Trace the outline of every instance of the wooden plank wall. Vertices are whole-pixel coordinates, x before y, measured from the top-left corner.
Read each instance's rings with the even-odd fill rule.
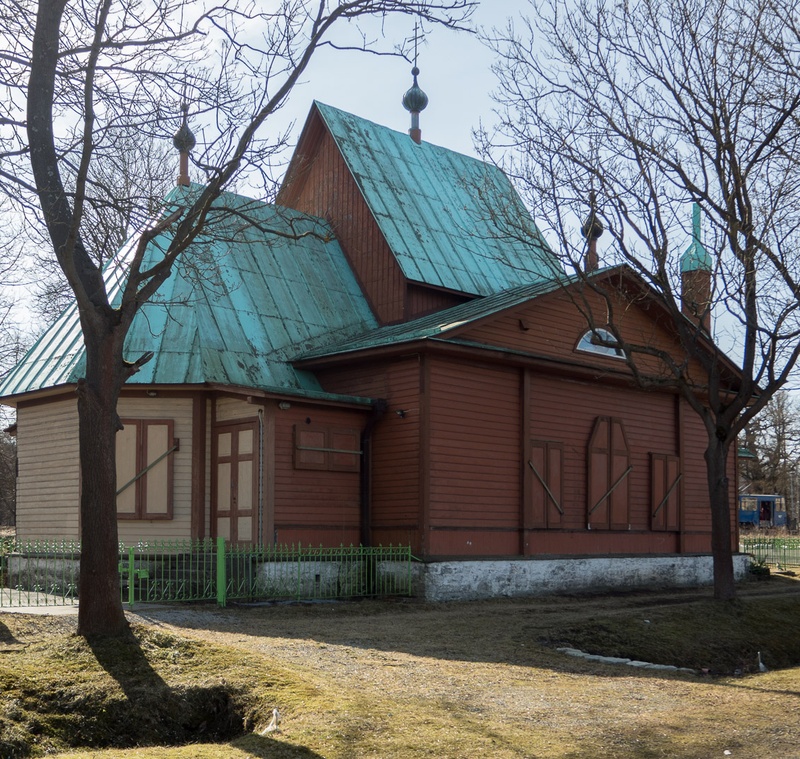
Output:
[[[676,552],[679,548],[676,533],[650,532],[651,483],[650,452],[677,455],[677,416],[674,396],[662,393],[648,393],[625,388],[609,386],[601,382],[579,382],[533,374],[530,381],[530,439],[561,442],[564,446],[563,515],[559,530],[536,530],[526,534],[526,552],[531,555],[573,553],[645,553]],[[631,471],[628,477],[630,527],[627,531],[587,530],[587,476],[586,467],[587,443],[598,415],[622,419],[628,443]]]
[[[17,535],[24,539],[42,537],[78,539],[79,535],[80,470],[79,466],[77,402],[72,399],[29,405],[22,404],[18,410],[19,473],[17,494],[18,502]],[[163,395],[156,399],[142,397],[122,397],[119,404],[119,415],[124,418],[175,419],[175,437],[180,438],[180,450],[174,454],[174,516],[172,520],[133,520],[119,522],[120,540],[133,542],[143,539],[168,539],[189,537],[190,533],[192,472],[192,399],[185,397]]]
[[[584,352],[576,353],[575,348],[579,340],[589,327],[586,317],[578,308],[588,309],[594,314],[595,326],[606,325],[606,301],[590,290],[578,296],[573,296],[563,291],[556,291],[463,332],[462,337],[489,345],[514,349],[537,355],[544,355],[570,362],[629,373],[623,359]],[[611,299],[617,303],[614,309],[616,324],[624,336],[633,343],[673,352],[680,350],[677,343],[667,330],[659,326],[647,312],[637,305],[624,304],[618,294],[612,292]],[[637,363],[642,372],[662,375],[667,373],[659,360],[637,353]]]
[[[407,287],[407,294],[405,312],[405,321],[411,320],[427,314],[450,308],[468,301],[470,297],[465,295],[409,283]]]
[[[410,544],[415,552],[422,552],[421,518],[422,494],[421,463],[422,452],[420,439],[422,413],[420,392],[421,364],[419,356],[409,356],[392,363],[355,365],[339,370],[322,371],[315,373],[325,389],[331,392],[343,392],[389,400],[389,408],[374,428],[372,461],[373,485],[371,496],[372,508],[372,544]]]
[[[275,411],[274,470],[274,541],[280,544],[294,544],[335,546],[360,544],[360,474],[356,472],[298,469],[294,469],[294,425],[324,425],[362,430],[368,415],[364,412],[316,407],[293,402],[290,409]]]
[[[17,411],[18,468],[17,491],[17,510],[16,533],[20,539],[55,538],[77,539],[79,535],[79,476],[77,402],[73,394],[71,398],[32,405],[21,403]]]
[[[684,470],[686,481],[686,494],[684,500],[684,518],[685,524],[684,551],[689,553],[696,552],[708,552],[710,543],[710,523],[706,467],[704,459],[706,432],[702,421],[685,401],[681,401],[681,413],[686,452]],[[738,551],[738,495],[735,453],[732,449],[728,459],[732,537],[732,548]]]
[[[360,488],[359,473],[294,468],[294,426],[307,424],[363,429],[369,412],[318,406],[293,399],[288,410],[279,409],[277,401],[268,400],[263,403],[265,432],[264,451],[264,525],[270,525],[272,535],[263,535],[266,543],[338,546],[360,543]],[[256,418],[260,405],[240,398],[220,397],[216,405],[216,423]]]
[[[520,374],[518,369],[463,364],[459,362],[437,359],[431,361],[430,377],[429,518],[430,531],[428,551],[430,555],[511,555],[519,553],[520,499]]]
[[[278,201],[283,204],[325,219],[330,222],[376,316],[382,324],[404,320],[405,279],[361,193],[334,141],[317,116],[314,122],[310,123],[308,139],[304,146],[310,151],[305,154],[304,162],[296,171],[291,184],[282,189]]]
[[[193,423],[193,398],[161,392],[157,398],[150,398],[143,395],[134,397],[122,396],[118,405],[118,412],[121,418],[136,419],[174,419],[174,437],[180,441],[180,449],[173,454],[173,520],[123,520],[118,523],[120,541],[128,543],[144,540],[188,538],[191,534]]]

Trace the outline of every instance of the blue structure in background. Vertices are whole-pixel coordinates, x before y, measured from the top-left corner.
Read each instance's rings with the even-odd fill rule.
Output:
[[[784,496],[773,494],[748,494],[739,496],[739,522],[742,527],[784,527],[787,523],[787,516],[785,500]]]

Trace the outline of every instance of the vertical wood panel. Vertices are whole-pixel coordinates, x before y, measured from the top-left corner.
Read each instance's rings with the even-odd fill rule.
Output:
[[[146,507],[148,516],[169,514],[172,495],[172,478],[170,474],[172,454],[162,459],[155,465],[151,466],[156,460],[172,447],[172,440],[169,434],[169,426],[160,424],[150,424],[145,427],[146,433],[146,444],[147,460],[143,463],[150,467],[143,478],[145,491]]]
[[[117,513],[121,515],[135,515],[137,506],[136,495],[136,487],[135,483],[130,484],[137,474],[137,427],[133,425],[127,425],[116,433],[116,460],[117,486],[118,490],[127,485],[117,496]]]
[[[209,510],[207,506],[206,493],[206,463],[208,452],[206,442],[206,423],[207,413],[205,396],[198,395],[193,398],[192,405],[192,444],[191,467],[192,472],[190,497],[191,501],[190,536],[194,539],[203,539],[206,534],[205,525]]]
[[[374,312],[381,323],[395,322],[404,319],[405,291],[405,279],[397,263],[330,134],[318,123],[311,128],[322,131],[308,144],[312,154],[307,155],[302,182],[298,181],[297,186],[283,189],[279,201],[304,212],[324,218],[331,223],[338,239]]]
[[[317,377],[325,390],[384,399],[388,402],[387,411],[374,427],[372,438],[372,470],[371,515],[373,542],[395,542],[410,543],[419,556],[422,552],[420,514],[421,479],[419,465],[422,407],[420,391],[421,372],[419,358],[414,355],[389,363],[373,362],[317,372]]]

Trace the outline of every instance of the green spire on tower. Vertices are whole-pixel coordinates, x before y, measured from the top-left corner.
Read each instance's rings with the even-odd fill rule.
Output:
[[[702,243],[701,238],[701,210],[698,203],[693,203],[693,221],[692,242],[683,254],[681,258],[681,273],[693,271],[711,271],[713,267],[711,257]]]

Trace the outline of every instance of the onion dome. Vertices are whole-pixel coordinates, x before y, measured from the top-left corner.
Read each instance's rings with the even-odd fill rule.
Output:
[[[604,225],[597,215],[596,208],[596,197],[594,192],[592,191],[589,198],[590,206],[590,211],[589,215],[585,220],[581,228],[581,232],[584,238],[591,240],[596,240],[604,233]]]
[[[188,105],[184,104],[182,108],[183,110],[183,118],[182,125],[173,137],[173,146],[181,153],[189,153],[196,146],[196,139],[188,125],[187,121]]]
[[[414,78],[412,87],[404,94],[402,101],[404,108],[410,112],[414,113],[418,113],[425,109],[428,104],[428,97],[424,91],[418,86],[417,77],[419,73],[419,69],[414,65],[411,72]]]

